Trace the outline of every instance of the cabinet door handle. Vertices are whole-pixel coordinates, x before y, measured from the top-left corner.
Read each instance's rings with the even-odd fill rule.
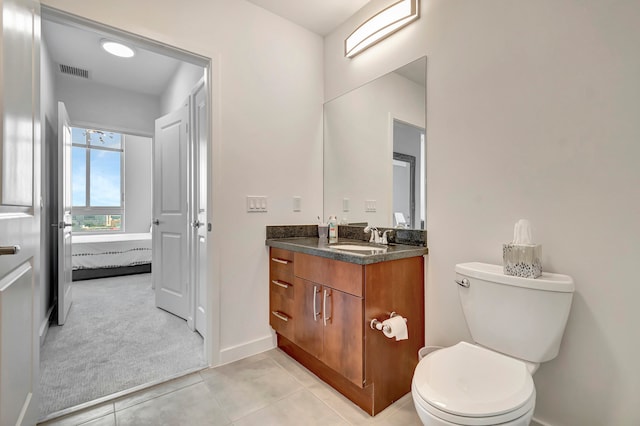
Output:
[[[288,322],[289,318],[285,315],[277,311],[272,311],[272,314],[278,318],[283,321]]]
[[[280,259],[276,258],[272,258],[272,261],[282,264],[286,264],[285,265],[289,263],[289,261],[287,260]]]
[[[280,287],[287,289],[289,288],[290,284],[277,280],[272,280],[272,283]]]
[[[325,327],[327,325],[327,321],[331,319],[331,315],[327,316],[327,296],[330,295],[330,290],[325,289],[324,291],[323,300],[323,322]]]
[[[318,312],[317,305],[317,295],[319,292],[318,288],[315,284],[313,287],[313,317],[314,321],[317,321],[317,319],[320,314],[320,312]]]

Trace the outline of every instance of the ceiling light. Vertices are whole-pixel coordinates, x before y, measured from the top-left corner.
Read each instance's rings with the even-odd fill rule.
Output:
[[[101,45],[104,50],[111,54],[119,57],[128,58],[132,57],[136,54],[133,49],[123,44],[117,42],[106,40],[102,40]]]
[[[398,30],[402,28],[419,17],[418,4],[418,0],[401,0],[384,9],[360,25],[345,41],[345,56],[350,58],[354,56]]]

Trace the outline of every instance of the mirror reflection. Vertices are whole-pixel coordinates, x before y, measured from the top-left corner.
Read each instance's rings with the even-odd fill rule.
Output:
[[[426,201],[425,142],[426,56],[324,104],[324,218],[335,214],[341,223],[367,223],[373,226],[426,229]]]

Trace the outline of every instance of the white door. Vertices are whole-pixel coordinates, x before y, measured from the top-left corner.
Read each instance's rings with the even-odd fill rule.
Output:
[[[208,123],[207,88],[204,77],[196,86],[191,95],[192,113],[193,161],[193,183],[191,193],[193,198],[192,205],[192,213],[193,225],[191,246],[193,250],[191,265],[192,281],[195,285],[194,298],[194,328],[206,339],[206,314],[207,254],[207,237],[208,233],[207,212],[207,171]]]
[[[153,153],[153,168],[154,186],[153,209],[154,223],[152,269],[152,274],[155,288],[156,306],[187,320],[189,313],[189,276],[188,261],[189,257],[188,232],[189,227],[188,206],[188,168],[188,103],[183,107],[156,120]]]
[[[37,386],[39,379],[39,298],[38,290],[40,227],[39,185],[40,181],[39,92],[39,2],[30,0],[1,0],[2,12],[0,46],[0,109],[2,116],[0,147],[0,425],[34,425],[38,415]]]
[[[58,223],[58,298],[57,302],[58,320],[59,326],[64,324],[72,303],[72,252],[71,237],[72,225],[71,210],[72,206],[71,191],[71,153],[72,145],[70,120],[64,103],[58,102],[58,109]]]

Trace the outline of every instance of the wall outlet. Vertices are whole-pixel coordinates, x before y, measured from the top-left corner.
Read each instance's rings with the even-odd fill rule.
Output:
[[[365,212],[376,212],[376,200],[366,200],[365,203]]]
[[[301,206],[302,198],[299,196],[294,196],[293,199],[293,211],[296,212],[300,212],[301,210]]]
[[[267,196],[247,196],[246,198],[247,208],[247,212],[267,212]]]
[[[349,198],[343,198],[342,204],[342,208],[343,212],[348,212],[349,210],[349,202],[350,202]]]

